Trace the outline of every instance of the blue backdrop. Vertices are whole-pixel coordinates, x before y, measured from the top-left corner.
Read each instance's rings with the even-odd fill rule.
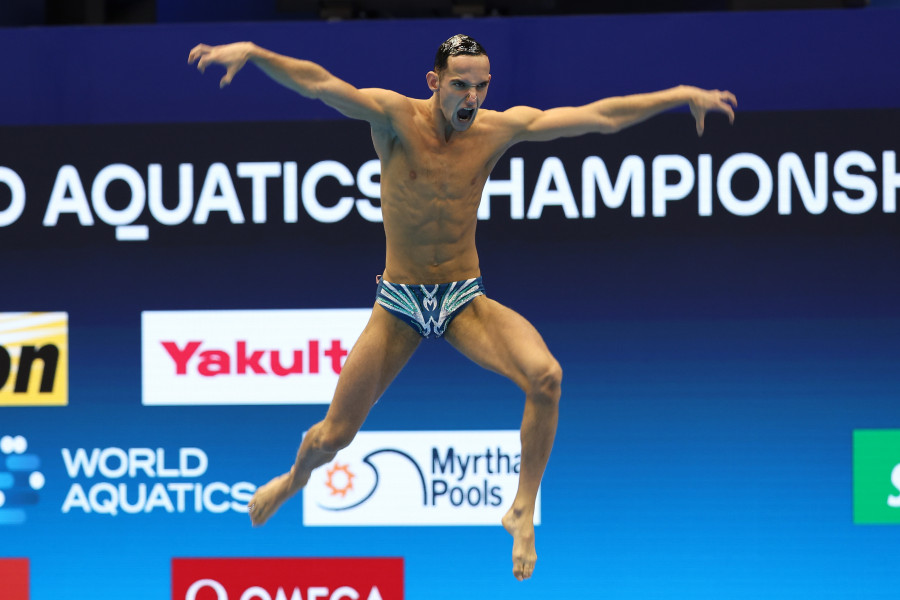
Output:
[[[7,60],[0,106],[0,165],[15,173],[26,192],[18,215],[14,178],[0,171],[0,248],[3,257],[1,311],[65,311],[68,315],[68,405],[0,407],[0,437],[25,438],[45,480],[21,524],[0,524],[0,557],[29,557],[32,597],[159,598],[169,595],[171,557],[403,556],[407,598],[894,598],[900,582],[893,556],[897,526],[853,523],[853,430],[900,427],[900,285],[896,276],[900,248],[895,207],[900,92],[884,61],[897,55],[900,11],[884,10],[445,21],[247,24],[6,30],[0,39]],[[210,461],[202,483],[261,483],[288,468],[303,431],[323,415],[324,406],[142,406],[141,311],[350,307],[371,306],[375,276],[383,267],[383,232],[354,211],[336,223],[319,223],[302,209],[295,223],[281,216],[282,179],[292,161],[303,179],[315,163],[337,160],[353,175],[374,156],[367,129],[279,88],[250,67],[222,92],[215,72],[201,76],[185,62],[192,45],[248,39],[281,52],[313,59],[357,85],[387,87],[420,98],[436,45],[459,30],[472,34],[490,51],[493,79],[487,107],[553,106],[686,83],[733,90],[741,103],[734,127],[713,115],[704,138],[696,139],[689,114],[667,114],[621,134],[514,147],[491,178],[520,186],[525,209],[545,203],[524,219],[516,217],[510,192],[491,195],[491,217],[479,223],[479,247],[488,294],[525,315],[540,330],[565,371],[558,438],[542,487],[542,523],[537,529],[539,561],[534,579],[520,584],[509,575],[510,538],[498,527],[307,527],[297,498],[259,531],[238,510],[99,514],[73,498],[73,485],[126,484],[132,500],[151,477],[93,478],[66,467],[76,449],[163,448],[168,465],[176,465],[179,448],[201,448]],[[518,428],[522,401],[515,386],[474,366],[441,342],[424,345],[370,415],[366,431],[505,430]],[[179,165],[193,164],[195,200],[212,164],[223,163],[236,189],[244,222],[220,207],[205,221],[163,225],[146,210],[128,225],[147,225],[145,241],[116,241],[115,224],[102,221],[91,193],[105,165],[128,164],[149,190],[151,165],[159,165],[163,198],[173,207],[184,179]],[[628,156],[640,159],[646,216],[596,200],[596,217],[584,210],[584,164],[600,156],[614,181]],[[651,213],[653,194],[687,175],[687,168],[653,171],[658,157],[683,156],[698,182],[659,217]],[[237,176],[238,163],[278,163],[280,176],[267,179],[268,216],[254,223],[251,180]],[[795,176],[782,192],[790,154],[797,154],[812,188],[820,171],[828,189],[819,213]],[[316,187],[322,206],[365,189],[327,177]],[[136,189],[117,181],[106,190],[111,213],[126,211]],[[776,181],[766,203],[740,217],[734,209],[751,205],[768,171]],[[64,165],[75,167],[94,226],[77,212],[78,190]],[[710,216],[700,209],[707,188],[712,199]],[[64,209],[48,224],[53,197]],[[778,206],[786,194],[793,198],[789,215]],[[740,166],[729,180],[721,174],[728,164]],[[521,160],[525,174],[517,181],[513,160]]]

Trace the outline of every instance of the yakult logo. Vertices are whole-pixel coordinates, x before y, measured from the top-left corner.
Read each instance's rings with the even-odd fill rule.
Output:
[[[319,309],[307,310],[143,312],[142,317],[143,339],[143,405],[278,404],[306,404],[330,402],[345,359],[368,320],[370,309]]]
[[[303,494],[304,525],[311,526],[478,525],[499,525],[516,492],[520,467],[520,439],[518,431],[447,431],[443,432],[360,432],[350,446],[341,451],[333,462],[313,472]],[[540,524],[540,494],[534,518],[536,524]]]
[[[331,558],[325,559],[309,558],[197,559],[173,558],[172,563],[172,600],[403,600],[403,558]]]

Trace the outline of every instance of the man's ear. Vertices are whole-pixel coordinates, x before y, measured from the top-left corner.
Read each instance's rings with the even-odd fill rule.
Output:
[[[429,71],[426,75],[426,81],[429,88],[432,92],[436,92],[439,87],[439,77],[435,71]]]

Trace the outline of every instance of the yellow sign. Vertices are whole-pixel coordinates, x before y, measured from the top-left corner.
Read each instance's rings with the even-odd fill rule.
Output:
[[[0,314],[0,406],[63,406],[68,404],[68,315],[64,312],[9,312]]]

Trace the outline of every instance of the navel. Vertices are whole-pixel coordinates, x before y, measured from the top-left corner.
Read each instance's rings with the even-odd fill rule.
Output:
[[[409,178],[413,180],[414,180],[417,178],[417,174],[414,170],[410,170],[409,173]]]

